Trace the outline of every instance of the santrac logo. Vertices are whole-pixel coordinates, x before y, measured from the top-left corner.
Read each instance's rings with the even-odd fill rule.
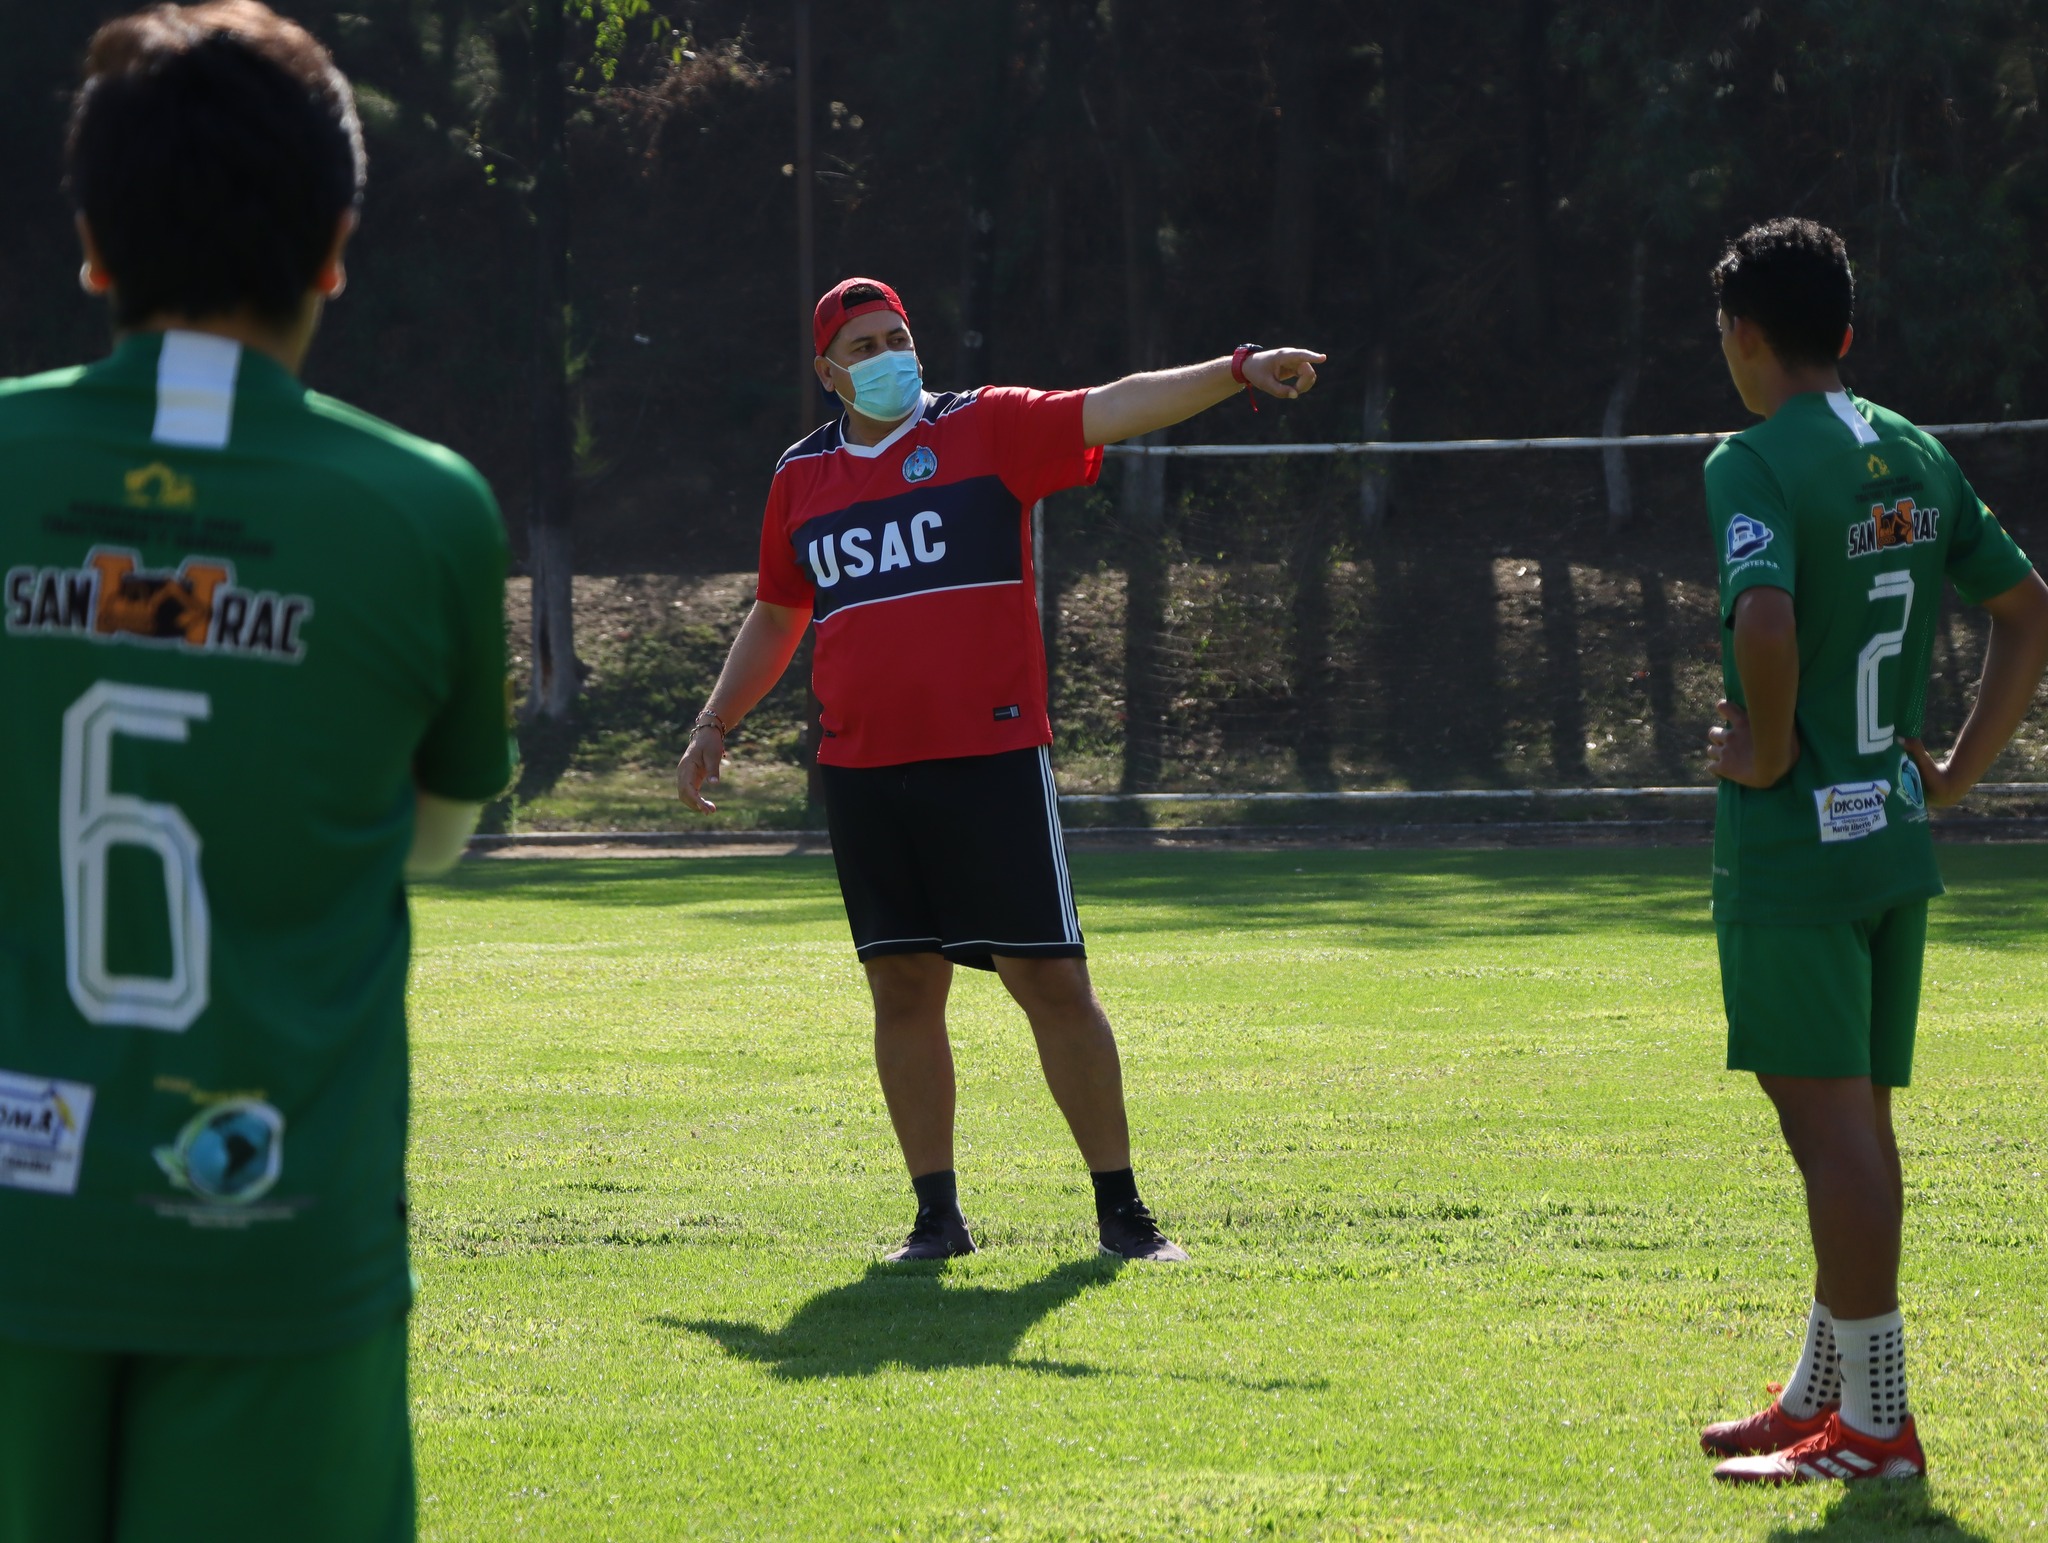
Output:
[[[903,462],[902,473],[906,482],[917,483],[929,480],[938,470],[937,456],[930,448],[920,445],[911,452]]]
[[[240,1206],[258,1199],[275,1184],[281,1171],[283,1116],[267,1102],[249,1098],[233,1098],[208,1106],[192,1118],[171,1145],[156,1148],[152,1155],[173,1186],[214,1202]]]
[[[1726,541],[1726,557],[1729,562],[1743,561],[1764,551],[1774,539],[1774,532],[1761,522],[1745,514],[1737,513],[1729,524]]]
[[[1936,541],[1940,514],[1938,509],[1917,507],[1912,499],[1902,499],[1890,509],[1874,504],[1869,517],[1848,527],[1848,556],[1853,559],[1900,547]]]
[[[304,628],[314,612],[310,597],[246,589],[237,584],[234,565],[226,559],[190,556],[174,567],[144,569],[135,550],[96,545],[77,568],[19,566],[7,570],[4,583],[5,631],[11,635],[51,635],[298,664],[305,655]]]

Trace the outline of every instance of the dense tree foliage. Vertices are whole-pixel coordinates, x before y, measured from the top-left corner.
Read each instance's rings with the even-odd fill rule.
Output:
[[[1308,342],[1331,353],[1323,390],[1290,410],[1220,410],[1184,434],[1287,439],[1710,428],[1736,419],[1716,351],[1705,273],[1724,238],[1759,216],[1806,213],[1841,228],[1859,268],[1857,386],[1926,421],[2042,412],[2047,12],[2019,0],[1017,0],[834,0],[814,7],[816,274],[879,273],[905,293],[933,383],[1076,385],[1258,339]],[[309,369],[317,383],[469,453],[499,486],[521,551],[532,515],[545,515],[552,422],[573,473],[576,560],[597,569],[744,567],[773,457],[822,404],[799,393],[792,0],[562,0],[561,19],[506,0],[283,0],[329,43],[359,88],[373,164],[352,282]],[[70,281],[76,260],[57,176],[65,98],[91,21],[124,7],[92,3],[0,8],[1,372],[42,367],[93,352],[105,324]],[[1273,474],[1297,616],[1295,684],[1310,701],[1325,657],[1319,574],[1382,538],[1409,542],[1432,515],[1433,472],[1335,465]],[[1129,573],[1134,778],[1148,781],[1146,636],[1158,626],[1177,495],[1154,463],[1099,500],[1072,538]],[[559,48],[565,130],[559,184],[549,182],[548,98],[535,61]],[[1613,457],[1606,523],[1628,522],[1627,465]],[[1511,500],[1515,472],[1503,464],[1490,486]],[[551,310],[547,242],[565,303]]]
[[[1454,5],[1328,0],[836,0],[816,14],[820,276],[878,270],[908,296],[933,376],[1072,384],[1285,331],[1331,350],[1330,389],[1295,412],[1226,426],[1235,433],[1355,435],[1376,347],[1387,338],[1395,434],[1586,429],[1597,424],[1631,346],[1630,266],[1643,250],[1642,382],[1630,421],[1678,428],[1726,418],[1700,276],[1721,239],[1752,217],[1793,210],[1831,220],[1851,239],[1863,290],[1857,374],[1874,391],[1928,417],[2016,414],[2042,385],[2041,234],[2048,151],[2039,93],[2048,19],[2021,0],[1707,0],[1482,0]],[[571,295],[567,332],[574,448],[594,554],[612,561],[741,556],[766,464],[794,431],[792,96],[788,1],[568,2]],[[463,446],[520,507],[528,474],[534,130],[530,116],[534,7],[495,0],[301,0],[283,6],[317,29],[359,85],[374,172],[350,293],[312,367],[322,383]],[[8,237],[0,246],[0,369],[29,369],[91,350],[100,321],[68,283],[74,260],[57,175],[63,102],[91,20],[123,7],[97,3],[0,12],[0,120]]]

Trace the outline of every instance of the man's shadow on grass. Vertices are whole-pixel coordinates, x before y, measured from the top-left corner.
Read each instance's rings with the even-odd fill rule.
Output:
[[[1884,1540],[1911,1538],[1916,1543],[1994,1543],[1989,1535],[1963,1524],[1930,1500],[1924,1480],[1873,1481],[1844,1486],[1842,1495],[1815,1524],[1776,1528],[1767,1535],[1766,1543],[1880,1543]]]
[[[1100,1375],[1098,1368],[1041,1360],[1016,1360],[1015,1351],[1022,1338],[1035,1324],[1090,1289],[1112,1282],[1124,1262],[1108,1255],[1062,1264],[1040,1279],[1010,1288],[944,1285],[942,1267],[872,1263],[860,1279],[818,1293],[804,1302],[779,1330],[730,1321],[689,1321],[670,1314],[656,1315],[654,1322],[707,1335],[731,1355],[762,1364],[776,1377],[794,1380],[873,1375],[889,1365],[915,1370],[1013,1365],[1075,1377]]]

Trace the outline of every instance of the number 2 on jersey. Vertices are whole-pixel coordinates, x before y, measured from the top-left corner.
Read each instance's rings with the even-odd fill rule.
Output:
[[[1901,655],[1911,612],[1915,585],[1911,572],[1895,571],[1877,575],[1867,597],[1874,604],[1897,598],[1903,602],[1897,629],[1874,632],[1859,656],[1857,713],[1859,752],[1867,756],[1893,749],[1897,738],[1894,724],[1879,719],[1886,715],[1881,690],[1881,668],[1884,661]]]
[[[90,1023],[182,1032],[201,1014],[209,999],[210,916],[200,873],[200,839],[179,808],[112,791],[113,740],[120,736],[184,743],[191,723],[210,718],[210,699],[204,694],[101,681],[89,689],[64,713],[59,830],[63,882],[68,987],[76,1008]],[[155,853],[162,866],[171,943],[171,972],[165,977],[114,974],[108,965],[109,854],[124,844]]]

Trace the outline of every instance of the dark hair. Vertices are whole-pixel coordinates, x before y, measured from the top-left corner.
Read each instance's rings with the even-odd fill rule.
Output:
[[[1843,336],[1853,317],[1854,281],[1844,243],[1834,231],[1810,219],[1781,218],[1753,226],[1730,244],[1710,275],[1722,311],[1730,317],[1748,319],[1758,326],[1780,362],[1788,366],[1829,365],[1839,359]]]
[[[843,307],[849,309],[857,305],[886,300],[887,298],[879,287],[872,284],[857,283],[848,287],[840,298]]]
[[[295,317],[330,250],[340,216],[359,202],[365,176],[365,152],[351,88],[317,39],[256,0],[217,0],[203,5],[159,5],[107,24],[93,36],[71,121],[67,149],[68,188],[115,283],[115,325],[134,326],[162,312],[202,319],[247,308],[263,321],[281,325]]]

